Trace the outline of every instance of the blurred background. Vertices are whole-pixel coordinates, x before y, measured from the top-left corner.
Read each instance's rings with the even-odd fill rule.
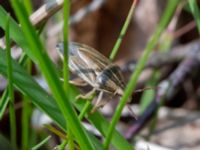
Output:
[[[152,87],[152,89],[133,94],[133,98],[130,104],[132,109],[139,117],[136,121],[127,109],[129,108],[124,109],[118,128],[121,133],[131,142],[136,146],[136,149],[165,150],[171,149],[186,150],[196,150],[200,149],[200,85],[200,62],[200,48],[199,35],[194,18],[188,8],[187,1],[182,0],[179,5],[168,28],[163,34],[154,51],[138,82],[137,89],[142,89],[146,87]],[[133,1],[129,0],[124,1],[118,0],[71,0],[70,34],[69,35],[70,41],[74,41],[86,44],[96,49],[108,57],[119,35]],[[135,65],[141,56],[144,49],[148,41],[155,30],[166,6],[167,1],[153,0],[139,0],[129,27],[114,61],[115,64],[119,65],[127,83],[132,72],[134,71]],[[41,38],[45,45],[51,58],[56,64],[58,69],[61,69],[61,62],[55,47],[58,42],[62,41],[62,36],[63,24],[61,7],[58,7],[51,17],[48,17],[48,21],[44,21],[45,23],[41,34]],[[31,105],[30,106],[30,134],[29,138],[31,142],[30,144],[33,145],[42,139],[47,135],[52,134],[53,138],[40,149],[51,149],[57,145],[60,141],[58,137],[42,125],[52,122],[49,118]],[[0,149],[11,149],[9,146],[9,118],[8,110],[0,121]],[[20,128],[21,126],[22,97],[18,92],[15,92],[15,104],[17,119],[18,146],[21,142]],[[109,119],[111,118],[118,102],[119,98],[115,97],[116,101],[110,101],[104,108],[99,110]],[[31,0],[31,9],[33,13],[45,4],[49,7],[53,4],[53,0]],[[45,82],[37,71],[37,66],[33,65],[31,69],[32,74],[44,88],[47,88]],[[8,1],[0,0],[0,4],[16,19],[15,15]],[[6,87],[6,80],[0,75],[0,93],[1,95]],[[20,58],[21,50],[15,46],[13,52],[13,57]],[[86,127],[98,136],[98,132],[91,126],[85,122]],[[0,29],[1,43],[3,43],[4,32]],[[169,86],[167,91],[165,91],[165,83],[173,83]],[[91,87],[81,88],[84,93]],[[159,98],[165,95],[162,101]],[[136,130],[136,125],[140,126]],[[104,99],[108,99],[105,95]]]

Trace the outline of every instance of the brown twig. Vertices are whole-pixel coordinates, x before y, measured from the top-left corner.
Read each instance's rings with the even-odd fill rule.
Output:
[[[38,27],[49,18],[53,15],[59,10],[62,8],[63,4],[63,0],[56,0],[58,1],[53,1],[49,2],[46,4],[45,4],[42,6],[37,10],[30,16],[30,21],[32,22],[33,26]]]
[[[164,53],[160,52],[157,52],[153,53],[148,62],[146,66],[146,68],[158,68],[162,67],[166,65],[177,63],[184,59],[184,58],[188,57],[192,57],[196,55],[200,49],[200,41],[198,40],[196,41],[190,42],[189,44],[182,46],[180,46],[176,47],[169,51]],[[135,70],[134,69],[134,65],[135,67],[136,61],[134,60],[130,60],[121,67],[124,72],[129,71]]]
[[[84,7],[79,10],[73,15],[70,17],[69,24],[72,25],[76,24],[80,22],[82,20],[89,14],[92,12],[93,12],[100,8],[106,1],[107,0],[93,0],[93,1]],[[53,27],[51,30],[51,36],[54,35],[62,30],[63,22],[62,20],[61,22],[59,22],[57,26]]]
[[[58,0],[49,2],[48,3],[43,5],[30,16],[30,20],[34,27],[38,28],[44,24],[47,20],[62,8],[63,4],[63,0]],[[81,9],[71,17],[70,18],[70,25],[75,24],[79,22],[90,13],[96,10],[102,6],[105,2],[105,0],[94,0],[89,4]],[[51,29],[53,33],[56,33],[62,30],[63,22],[62,20],[61,24],[60,22],[57,27],[52,29]],[[2,47],[4,47],[4,40],[2,39],[0,40]]]
[[[176,39],[180,37],[184,34],[187,33],[196,27],[196,24],[194,20],[190,22],[184,26],[173,33],[174,38]]]

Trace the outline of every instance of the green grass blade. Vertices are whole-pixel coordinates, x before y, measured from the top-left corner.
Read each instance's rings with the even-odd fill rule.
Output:
[[[197,0],[190,0],[188,1],[190,8],[190,9],[193,15],[197,25],[198,32],[200,33],[200,9],[199,11]]]
[[[147,45],[141,58],[140,61],[139,61],[135,71],[134,72],[131,76],[130,81],[126,88],[125,92],[121,99],[119,104],[112,119],[111,123],[109,127],[109,130],[104,142],[104,148],[105,150],[108,149],[113,133],[113,131],[121,115],[121,113],[127,101],[131,95],[133,90],[134,90],[138,79],[140,74],[146,63],[151,52],[155,46],[161,34],[167,26],[174,12],[179,1],[180,0],[173,0],[174,1],[173,5],[167,5],[166,11],[165,11],[163,16],[161,19],[160,23],[151,38]],[[170,0],[168,3],[169,4],[172,0]]]
[[[92,144],[88,137],[87,133],[86,133],[73,109],[71,104],[69,101],[69,95],[66,95],[62,87],[57,74],[53,65],[45,51],[45,50],[32,26],[28,19],[28,15],[26,13],[22,4],[21,4],[16,0],[11,0],[12,4],[13,7],[22,27],[23,32],[29,45],[30,49],[34,54],[41,71],[45,78],[51,90],[53,95],[65,118],[68,122],[69,126],[73,132],[74,136],[76,137],[79,144],[82,149],[94,149]]]
[[[31,141],[29,141],[31,129],[30,130],[29,126],[30,128],[29,123],[31,116],[31,112],[32,110],[30,104],[28,100],[28,97],[24,96],[23,95],[23,100],[22,115],[22,122],[21,120],[22,125],[22,129],[21,134],[22,134],[21,141],[21,148],[22,150],[26,150],[29,149],[29,144],[30,144],[29,142]]]
[[[1,120],[6,109],[7,105],[9,101],[8,89],[7,87],[4,91],[0,101],[0,120]],[[26,55],[22,55],[20,58],[19,62],[21,66],[25,66],[24,65],[27,59],[27,56]]]
[[[9,24],[10,16],[8,15],[7,14],[6,27],[5,37],[6,41],[6,58],[7,66],[8,86],[8,93],[10,102],[9,107],[9,111],[10,127],[10,134],[12,146],[13,149],[17,149],[17,141],[16,136],[17,138],[16,131],[16,118],[15,114],[14,99],[13,81],[12,73],[13,69],[12,70],[11,56],[10,39],[10,35]]]
[[[170,33],[167,29],[161,36],[161,39],[159,41],[159,48],[158,48],[160,52],[165,52],[169,51],[172,44],[173,38],[172,34],[171,36],[172,29],[171,28]],[[149,104],[154,98],[156,91],[154,90],[146,90],[142,95],[140,102],[140,114],[142,114]],[[156,69],[154,69],[151,76],[149,80],[145,85],[145,87],[156,87],[156,86],[158,83],[160,79],[161,75],[161,74],[160,70]],[[174,23],[172,18],[172,21],[170,21]],[[170,24],[168,27],[169,28]]]
[[[28,96],[29,99],[39,108],[48,115],[60,126],[64,129],[65,125],[65,122],[63,116],[62,116],[57,104],[56,104],[54,99],[43,89],[39,86],[37,82],[15,61],[13,59],[12,63],[13,69],[13,82],[16,88],[20,90],[24,95]],[[0,74],[7,78],[7,76],[6,72],[7,66],[5,57],[6,57],[5,51],[0,48]]]
[[[21,29],[20,29],[18,25],[14,20],[15,19],[10,18],[10,24],[9,22],[10,26],[9,24],[10,28],[10,38],[16,42],[26,53],[31,59],[35,60],[35,58],[32,53],[33,52],[29,51],[28,43],[27,42],[24,38],[24,34]],[[6,20],[7,13],[1,5],[0,8],[0,16],[1,20],[0,23],[0,27],[5,30],[6,26],[5,24]]]
[[[153,98],[155,94],[155,90],[146,90],[142,95],[140,103],[140,114],[142,114],[153,99]],[[160,76],[160,72],[158,70],[154,70],[153,75],[152,73],[151,78],[145,85],[147,87],[155,87],[157,83]]]
[[[0,120],[1,120],[5,111],[9,101],[8,89],[7,87],[4,91],[4,92],[0,100]]]
[[[28,14],[29,16],[31,14],[33,9],[32,6],[32,1],[30,0],[22,0],[23,3]]]
[[[64,87],[65,91],[68,91],[69,87],[69,73],[68,58],[68,39],[69,29],[67,28],[69,28],[68,24],[69,26],[69,21],[67,20],[69,20],[70,4],[69,0],[64,0],[63,15],[64,19],[63,17],[64,21],[63,28],[63,40],[64,48],[64,52],[63,59],[64,57],[63,68],[63,73],[64,83]]]
[[[28,100],[28,97],[23,95],[22,112],[22,122],[21,120],[22,126],[22,131],[21,135],[22,133],[21,140],[21,148],[22,150],[26,150],[29,149],[29,139],[28,141],[30,134],[30,130],[32,129],[29,129],[29,122],[31,115],[31,113],[32,109],[30,104]],[[32,64],[30,59],[28,59],[26,65],[27,71],[30,75],[31,74],[31,70]]]
[[[116,55],[121,44],[123,38],[127,30],[132,18],[135,7],[137,3],[137,0],[133,0],[133,2],[128,14],[128,15],[123,26],[119,36],[111,52],[109,59],[112,60],[113,60]]]
[[[79,120],[82,120],[88,111],[91,110],[91,106],[90,108],[91,104],[89,100],[88,99],[84,106],[79,115]],[[93,96],[93,98],[94,98],[94,97]]]
[[[68,57],[69,57],[68,54],[68,44],[69,22],[70,3],[69,0],[64,0],[63,13],[63,15],[64,19],[63,17],[64,22],[63,27],[63,40],[64,48],[64,52],[63,71],[64,86],[64,90],[67,92],[69,92],[70,88],[69,87],[69,74]],[[68,126],[67,129],[67,135],[68,135],[62,144],[60,145],[59,150],[60,150],[64,149],[67,143],[68,143],[69,150],[74,150],[73,135],[71,130]]]
[[[36,150],[40,148],[41,147],[50,140],[51,136],[49,136],[47,137],[39,143],[32,148],[32,150]]]
[[[180,7],[179,7],[181,3],[180,2],[173,17],[166,30],[164,33],[162,33],[161,37],[158,44],[159,46],[158,48],[160,52],[167,52],[171,50],[172,42],[173,44],[174,37],[171,33],[175,30],[177,23],[176,16],[177,18],[177,9],[178,11]],[[155,90],[146,90],[142,95],[140,102],[140,114],[142,114],[150,103],[153,101],[155,96],[156,92]],[[159,69],[153,69],[153,72],[149,80],[145,85],[145,87],[156,87],[158,84],[161,78],[161,73]],[[163,105],[160,105],[150,122],[148,127],[149,129],[148,136],[147,134],[147,139],[151,136],[156,127],[158,118],[157,113],[158,115],[159,109]],[[173,1],[171,1],[169,2],[173,3]]]

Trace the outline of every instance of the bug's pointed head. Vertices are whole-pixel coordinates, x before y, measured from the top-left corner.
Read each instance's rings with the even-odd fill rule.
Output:
[[[63,54],[64,53],[64,49],[63,42],[61,42],[56,45],[56,49],[58,52],[59,53]]]
[[[77,52],[79,48],[79,45],[77,43],[73,42],[68,42],[68,47],[69,55],[73,56],[73,55],[77,56]],[[56,45],[56,49],[61,57],[64,53],[64,44],[65,43],[61,42]]]

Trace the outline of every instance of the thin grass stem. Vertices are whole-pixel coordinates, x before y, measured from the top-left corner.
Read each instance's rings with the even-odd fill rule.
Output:
[[[82,120],[85,115],[89,110],[90,106],[90,101],[88,99],[85,104],[78,117],[80,121]]]
[[[108,130],[108,133],[104,141],[103,148],[105,150],[107,150],[109,147],[110,142],[112,138],[113,132],[118,121],[121,115],[121,113],[126,103],[134,90],[136,86],[137,81],[149,57],[149,56],[153,49],[156,45],[161,34],[165,29],[167,26],[170,20],[172,15],[176,8],[179,1],[180,0],[171,0],[169,1],[163,16],[156,30],[149,41],[147,45],[141,58],[136,67],[136,69],[132,74],[129,82],[125,90],[125,92],[120,101],[113,117],[111,121],[111,123]],[[173,3],[169,3],[172,1],[174,1]]]
[[[198,4],[196,0],[189,0],[188,2],[192,13],[194,17],[195,21],[197,25],[198,32],[200,33],[200,11],[198,7]]]
[[[32,12],[32,3],[31,2],[33,1],[29,0],[22,0],[23,3],[28,14],[30,15]]]
[[[4,91],[0,100],[0,121],[1,119],[2,118],[7,106],[7,105],[9,102],[8,87],[4,90]],[[22,66],[24,66],[27,59],[27,55],[26,55],[23,53],[19,60],[19,64]]]
[[[37,150],[41,147],[46,143],[48,142],[51,137],[52,136],[49,136],[47,137],[39,143],[32,148],[32,150]]]
[[[7,62],[8,68],[7,66],[8,82],[8,91],[10,102],[9,108],[10,124],[10,134],[12,146],[13,149],[17,149],[17,145],[16,132],[16,118],[15,114],[14,99],[13,81],[12,72],[13,68],[12,70],[11,56],[10,39],[10,32],[9,27],[10,21],[9,23],[10,18],[9,14],[7,17],[6,26],[6,36],[5,34],[6,40],[6,52]]]
[[[27,42],[29,46],[29,49],[31,53],[34,57],[35,58],[38,65],[48,84],[53,96],[54,96],[57,103],[67,123],[73,128],[72,131],[74,135],[77,139],[77,141],[82,149],[94,149],[91,140],[90,140],[88,135],[78,119],[77,115],[76,115],[74,110],[73,110],[71,102],[69,100],[71,97],[65,93],[63,88],[59,80],[58,75],[55,69],[55,67],[48,56],[43,45],[40,40],[31,24],[28,18],[28,16],[23,6],[16,0],[11,0],[11,3],[21,25],[21,27]]]
[[[29,147],[29,132],[30,134],[29,125],[30,113],[31,109],[30,104],[28,100],[28,97],[27,96],[23,96],[23,100],[22,115],[22,141],[21,139],[22,143],[21,142],[22,146],[22,150],[27,150]],[[31,61],[29,58],[27,61],[27,72],[31,73],[31,65],[32,67]]]
[[[131,21],[135,7],[135,6],[137,2],[137,0],[134,0],[132,5],[130,9],[124,25],[123,26],[119,36],[110,54],[109,59],[112,61],[115,57],[118,51],[122,41],[123,37],[124,36]],[[86,103],[83,110],[81,112],[79,116],[79,119],[82,120],[82,119],[89,109],[90,105],[90,102],[86,102]],[[88,99],[87,101],[89,101]]]
[[[117,53],[122,42],[123,38],[126,33],[127,30],[132,18],[134,10],[135,10],[135,7],[137,3],[137,0],[133,0],[133,2],[128,14],[128,15],[123,26],[119,36],[112,50],[109,58],[111,59],[109,60],[113,60],[115,57]]]
[[[69,16],[70,8],[70,4],[69,0],[64,0],[63,7],[63,15],[64,19],[63,30],[63,40],[64,50],[64,54],[63,59],[64,57],[63,70],[64,86],[64,90],[69,93],[69,73],[68,58],[69,60],[68,51],[69,51],[68,48],[68,42],[69,26]],[[61,150],[62,148],[63,150],[65,146],[68,142],[69,148],[69,150],[74,150],[73,135],[71,131],[69,124],[67,127],[67,131],[68,135],[59,148]]]

